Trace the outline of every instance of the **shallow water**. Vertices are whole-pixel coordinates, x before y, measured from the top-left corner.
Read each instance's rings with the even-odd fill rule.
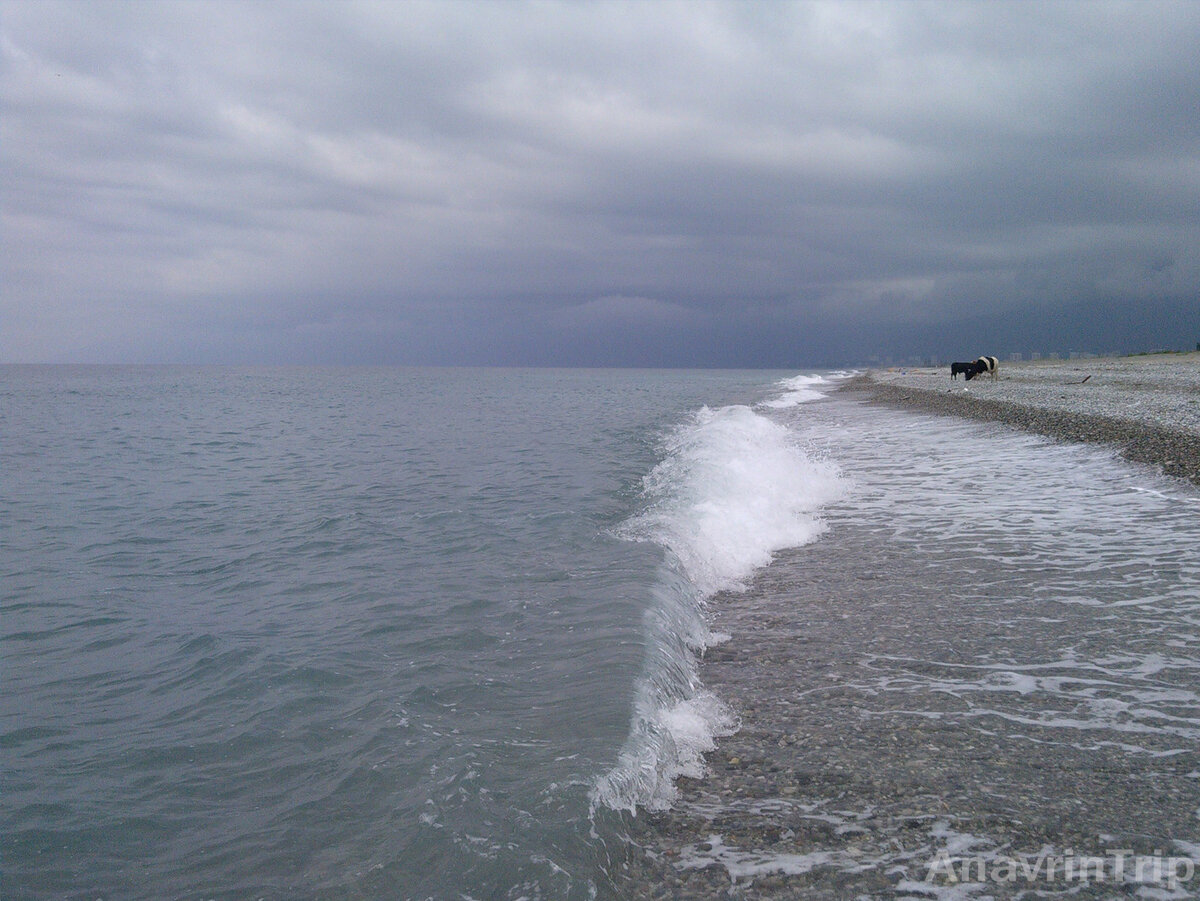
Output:
[[[828,530],[819,542],[790,553],[765,570],[748,593],[722,595],[712,604],[716,627],[733,638],[708,652],[700,677],[741,716],[741,731],[722,741],[709,777],[690,784],[672,813],[648,820],[642,840],[661,855],[631,882],[679,881],[699,897],[734,889],[761,894],[798,892],[841,897],[1017,897],[1022,892],[1110,897],[1113,891],[1191,898],[1191,885],[1169,880],[1151,864],[1171,860],[1179,873],[1194,865],[1200,837],[1200,638],[1200,493],[1121,460],[1108,450],[1054,443],[992,426],[831,401],[806,407],[795,424],[816,452],[836,458],[854,486],[823,511]],[[1105,861],[1105,880],[1067,878],[1067,864],[1089,855]],[[970,880],[948,880],[946,862],[973,867]],[[1005,866],[1024,862],[1026,869],[1013,879]],[[1057,854],[1060,870],[1049,877],[1046,863]]]

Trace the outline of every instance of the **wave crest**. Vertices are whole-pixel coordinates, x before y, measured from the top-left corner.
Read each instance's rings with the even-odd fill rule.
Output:
[[[744,405],[715,409],[703,408],[665,439],[663,460],[644,478],[645,509],[620,528],[623,537],[660,544],[667,551],[645,617],[647,640],[646,661],[637,685],[631,729],[616,766],[596,782],[592,801],[614,809],[665,808],[677,797],[674,781],[680,775],[700,776],[703,770],[703,753],[715,747],[715,738],[736,731],[738,721],[730,709],[702,686],[697,674],[698,655],[717,640],[708,627],[705,615],[707,600],[720,591],[743,591],[754,572],[767,565],[779,550],[812,542],[826,529],[818,510],[844,493],[845,483],[836,466],[803,450],[791,430]]]

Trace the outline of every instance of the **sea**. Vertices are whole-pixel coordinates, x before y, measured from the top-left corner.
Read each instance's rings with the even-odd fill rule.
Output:
[[[416,368],[268,368],[133,366],[0,366],[0,847],[5,899],[588,899],[625,897],[644,822],[679,804],[681,780],[704,780],[710,756],[741,734],[744,710],[705,674],[705,655],[771,630],[769,617],[714,626],[721,605],[755,592],[782,617],[837,628],[840,654],[872,663],[866,694],[923,721],[958,715],[969,729],[1027,731],[1032,746],[1055,734],[1083,760],[1119,761],[1139,787],[1187,807],[1165,840],[1189,860],[1200,858],[1200,491],[1100,448],[1058,443],[988,425],[871,406],[838,388],[850,372]],[[985,617],[995,629],[964,658],[886,614],[891,591],[898,609],[935,611],[942,622]],[[791,663],[818,713],[827,660],[799,645]],[[899,852],[872,865],[898,888],[922,875]],[[708,843],[709,859],[683,858],[678,866],[725,866],[731,886],[772,868],[740,871]],[[836,624],[818,606],[824,584],[840,595]],[[829,768],[861,765],[850,748]],[[926,831],[949,835],[945,810]],[[869,569],[881,577],[822,582]],[[946,711],[949,696],[971,709]]]

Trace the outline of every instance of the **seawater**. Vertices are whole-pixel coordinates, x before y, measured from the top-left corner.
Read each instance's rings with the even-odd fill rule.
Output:
[[[640,871],[632,886],[680,883],[680,897],[999,898],[1097,897],[1195,898],[1200,894],[1200,497],[1195,487],[1121,459],[1113,448],[1064,443],[991,424],[868,406],[837,395],[779,413],[811,453],[836,459],[849,487],[820,511],[826,530],[820,540],[780,555],[745,592],[722,594],[709,604],[710,627],[730,634],[730,640],[709,650],[700,671],[709,689],[743,717],[740,731],[720,739],[707,773],[641,831],[667,866]]]
[[[810,584],[810,610],[779,610],[849,642],[842,657],[865,662],[854,691],[896,701],[907,718],[992,731],[1001,717],[1043,743],[1043,726],[1126,755],[1175,755],[1200,732],[1193,658],[1200,514],[1195,491],[1098,452],[981,426],[866,407],[828,394],[841,373],[415,369],[291,369],[0,367],[2,622],[3,865],[5,898],[604,898],[617,896],[639,819],[679,804],[678,777],[703,773],[705,753],[739,736],[738,700],[704,683],[700,656],[763,626],[711,615],[774,571],[788,588]],[[931,622],[946,598],[993,630],[963,660],[958,633],[939,646],[888,614],[903,591],[924,591]],[[718,841],[680,860],[682,866],[726,866],[731,878],[775,870]],[[1057,639],[1033,650],[1006,639],[1005,627],[1032,618]],[[820,593],[840,594],[842,620],[821,623]],[[816,653],[796,696],[821,696]],[[1094,622],[1088,654],[1071,629]],[[966,714],[935,702],[947,696],[972,702]],[[854,582],[864,568],[890,577]],[[953,836],[946,818],[929,829]],[[847,744],[843,764],[860,764]]]
[[[789,388],[772,373],[418,369],[240,369],[151,367],[5,367],[0,372],[3,496],[3,861],[6,898],[591,897],[606,892],[607,872],[625,852],[624,823],[638,809],[669,805],[678,773],[699,771],[701,753],[736,723],[696,679],[696,654],[710,642],[703,607],[714,592],[742,584],[779,549],[816,538],[821,503],[838,492],[836,467],[814,459],[754,404]]]

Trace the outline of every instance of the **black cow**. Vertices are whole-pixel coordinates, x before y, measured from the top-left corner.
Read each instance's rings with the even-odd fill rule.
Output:
[[[953,362],[951,365],[951,376],[955,381],[960,373],[965,373],[969,380],[975,372],[975,362]]]

